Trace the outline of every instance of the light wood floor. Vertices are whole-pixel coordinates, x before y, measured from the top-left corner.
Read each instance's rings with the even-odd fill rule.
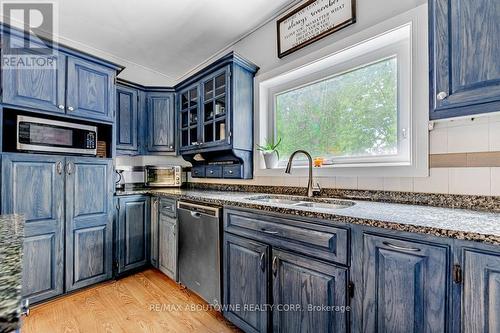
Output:
[[[223,319],[221,314],[213,310],[208,310],[206,304],[202,299],[186,290],[181,288],[174,282],[156,270],[148,270],[119,280],[106,283],[68,295],[44,304],[32,308],[29,316],[24,318],[21,333],[76,333],[125,332],[137,333],[146,332],[150,333],[157,332],[240,332],[233,325]]]

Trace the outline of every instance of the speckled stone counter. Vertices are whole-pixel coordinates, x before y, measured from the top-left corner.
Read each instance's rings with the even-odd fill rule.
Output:
[[[421,233],[458,239],[478,241],[493,244],[500,245],[500,213],[460,209],[368,201],[352,200],[356,204],[350,207],[335,210],[313,207],[300,207],[274,203],[259,202],[248,198],[265,195],[261,193],[201,190],[197,189],[143,189],[117,192],[117,195],[148,194],[223,206],[225,205],[257,209],[259,210],[299,216],[329,220],[333,223],[337,222],[364,225],[402,231]]]
[[[24,218],[19,215],[0,215],[0,333],[11,332],[18,329],[19,325],[21,294],[23,241],[24,229]]]

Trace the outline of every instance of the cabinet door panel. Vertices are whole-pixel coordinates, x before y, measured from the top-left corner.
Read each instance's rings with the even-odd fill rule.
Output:
[[[115,72],[112,70],[89,61],[70,56],[68,56],[67,69],[67,105],[68,114],[91,119],[113,121],[114,89],[114,82]]]
[[[175,135],[174,106],[174,94],[170,93],[154,94],[152,93],[148,95],[147,109],[148,125],[149,130],[148,135],[148,151],[153,152],[171,152],[175,151],[175,144],[174,139]]]
[[[177,263],[178,245],[177,230],[178,226],[177,219],[173,218],[162,212],[160,212],[159,219],[159,269],[168,276],[174,280],[177,280]]]
[[[442,247],[370,235],[364,235],[363,270],[363,290],[365,296],[363,300],[363,319],[364,331],[389,332],[446,332],[448,323],[447,314],[447,283],[448,251],[446,247]]]
[[[464,254],[464,276],[463,295],[462,318],[462,332],[500,332],[500,254],[496,255],[466,250]]]
[[[431,72],[433,80],[433,86],[431,90],[431,118],[435,119],[463,115],[497,111],[500,107],[500,67],[497,60],[500,55],[500,45],[497,37],[500,33],[500,27],[497,23],[500,19],[500,5],[499,1],[485,0],[472,1],[456,0],[434,0],[430,2],[431,31]],[[436,98],[441,91],[446,94],[444,99]]]
[[[4,154],[2,160],[2,214],[9,214],[13,213],[24,214],[26,219],[25,228],[23,268],[22,295],[32,303],[56,296],[63,292],[63,264],[64,242],[63,236],[64,226],[64,174],[62,173],[63,161],[62,157],[22,154]]]
[[[268,328],[268,314],[267,310],[252,309],[244,309],[245,305],[262,305],[270,303],[268,292],[269,260],[269,246],[261,243],[232,235],[228,233],[224,233],[224,267],[223,271],[224,287],[224,304],[229,308],[223,313],[229,320],[235,323],[246,332],[267,332]]]
[[[66,178],[66,287],[68,291],[76,289],[111,278],[112,270],[112,253],[113,173],[111,160],[91,158],[68,158],[66,166],[67,173]]]
[[[24,51],[37,58],[43,58],[45,64],[53,64],[50,66],[37,66],[18,68],[14,68],[10,66],[5,66],[2,70],[3,98],[3,103],[19,106],[27,107],[58,113],[64,113],[65,95],[65,82],[66,58],[64,54],[55,52],[51,55],[42,55],[28,49]],[[19,38],[11,36],[9,40],[12,47],[23,47],[23,40]],[[4,56],[10,56],[3,53]]]
[[[277,306],[299,305],[300,309],[273,312],[273,322],[274,332],[347,332],[347,312],[324,311],[319,308],[315,309],[309,308],[310,306],[321,307],[344,307],[348,305],[347,292],[347,269],[338,267],[308,258],[273,249],[273,304]]]
[[[118,246],[119,258],[118,273],[123,273],[130,270],[139,268],[147,265],[149,260],[150,212],[149,198],[145,196],[132,196],[119,198]]]
[[[135,152],[137,154],[138,146],[138,92],[137,90],[125,87],[118,87],[117,92],[116,107],[117,111],[116,120],[116,146],[118,150],[124,150],[131,154]]]

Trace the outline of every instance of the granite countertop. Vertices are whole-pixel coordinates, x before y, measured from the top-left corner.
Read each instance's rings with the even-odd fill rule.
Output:
[[[500,245],[500,212],[489,212],[450,208],[355,200],[348,200],[355,202],[353,206],[332,211],[324,208],[298,207],[275,203],[260,202],[248,199],[249,197],[264,196],[270,194],[258,193],[204,190],[194,189],[179,189],[150,189],[123,191],[117,192],[118,195],[148,194],[201,202],[223,206],[226,205],[258,209],[264,211],[337,221],[343,223],[358,224],[410,232],[414,232],[459,239],[478,241]]]
[[[20,215],[0,215],[0,333],[15,331],[19,326],[20,309],[21,299],[22,266],[24,224],[24,218]]]

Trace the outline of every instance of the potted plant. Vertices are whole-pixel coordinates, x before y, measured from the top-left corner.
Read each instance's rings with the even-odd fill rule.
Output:
[[[277,149],[281,142],[281,138],[279,138],[277,143],[273,143],[275,142],[270,140],[265,140],[265,144],[263,145],[257,145],[257,150],[261,151],[263,155],[265,163],[265,168],[270,169],[274,168],[278,165],[279,159],[279,153]]]

